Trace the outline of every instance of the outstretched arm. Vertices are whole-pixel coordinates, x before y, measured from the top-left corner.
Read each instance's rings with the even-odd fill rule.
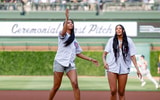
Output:
[[[65,14],[66,18],[64,23],[62,33],[61,31],[61,36],[62,36],[66,35],[67,29],[67,25],[69,17],[69,11],[70,10],[66,9]]]
[[[76,56],[85,60],[91,61],[93,63],[97,66],[99,66],[99,62],[98,61],[94,59],[84,55],[81,53],[79,54],[76,55]]]

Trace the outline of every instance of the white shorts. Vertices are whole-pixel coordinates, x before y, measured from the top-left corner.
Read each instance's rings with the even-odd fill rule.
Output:
[[[148,69],[144,70],[141,70],[141,74],[144,76],[145,76],[149,74],[150,74],[150,70]]]

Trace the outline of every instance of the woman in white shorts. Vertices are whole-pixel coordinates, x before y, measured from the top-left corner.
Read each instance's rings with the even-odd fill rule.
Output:
[[[110,99],[113,100],[117,100],[117,92],[118,90],[119,100],[125,100],[125,88],[127,81],[128,75],[130,71],[130,69],[131,61],[132,61],[137,71],[137,76],[141,78],[142,76],[138,68],[135,56],[136,52],[135,46],[131,38],[127,37],[126,32],[123,26],[119,24],[119,25],[116,26],[115,31],[116,32],[114,37],[111,37],[108,41],[105,48],[104,52],[102,56],[104,65],[104,67],[107,71],[108,80],[110,88],[111,94]],[[107,58],[107,62],[106,60]]]
[[[66,72],[66,74],[70,80],[73,89],[75,100],[80,100],[80,92],[77,79],[77,74],[74,59],[75,61],[76,56],[81,58],[92,62],[96,65],[99,66],[99,65],[98,61],[92,58],[86,56],[81,53],[82,51],[82,50],[75,38],[74,31],[74,24],[73,20],[69,19],[68,18],[69,14],[69,10],[67,8],[65,14],[66,18],[63,26],[63,30],[59,33],[58,40],[58,48],[54,61],[54,80],[53,87],[50,92],[49,99],[50,100],[52,100],[53,99],[61,84],[63,75],[64,75],[64,72]],[[65,99],[67,100],[67,98]]]

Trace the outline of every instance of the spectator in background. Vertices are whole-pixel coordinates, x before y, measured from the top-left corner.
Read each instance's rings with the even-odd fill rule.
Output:
[[[154,0],[143,0],[143,5],[144,9],[148,11],[149,10],[153,10],[154,2],[155,4]]]
[[[143,0],[142,3],[143,3],[142,6],[144,10],[148,10],[148,0]]]
[[[126,0],[120,0],[121,4],[121,10],[125,9],[126,5],[126,3],[125,5]]]
[[[88,4],[88,0],[83,0],[79,3],[81,4],[81,9],[85,11],[88,11],[89,9]]]
[[[65,10],[66,9],[66,5],[67,1],[65,0],[61,0],[60,5],[60,10]]]
[[[79,5],[78,7],[78,1],[76,0],[71,0],[72,6],[71,4],[71,9],[74,10],[78,10]]]
[[[47,10],[48,4],[49,1],[47,0],[40,0],[41,10]]]
[[[99,15],[100,11],[100,0],[96,0],[96,15]]]
[[[6,3],[5,6],[5,10],[10,10],[10,8],[11,6],[13,10],[17,10],[17,6],[16,5],[17,1],[15,0],[4,0],[4,3]]]
[[[57,4],[56,0],[50,0],[50,10],[56,10],[56,2]]]
[[[37,12],[39,8],[39,2],[41,1],[37,0],[32,0],[32,9],[33,11],[34,7]]]
[[[21,11],[20,15],[25,15],[26,13],[25,6],[28,1],[29,0],[20,0],[22,5],[22,13]]]
[[[100,15],[99,14],[103,9],[103,3],[104,5],[103,0],[96,0],[96,15]]]
[[[89,8],[90,11],[95,11],[96,9],[96,0],[88,0]]]
[[[154,83],[156,89],[158,89],[158,87],[159,87],[157,82],[152,76],[149,69],[148,68],[148,64],[146,60],[145,61],[145,56],[143,55],[141,55],[139,59],[138,66],[140,67],[140,71],[141,71],[143,77],[139,80],[142,82],[141,86],[143,87],[146,83],[143,78],[144,76],[148,76],[147,77],[150,81]]]
[[[105,2],[104,1],[106,0],[100,0],[100,10],[103,11],[103,7]]]

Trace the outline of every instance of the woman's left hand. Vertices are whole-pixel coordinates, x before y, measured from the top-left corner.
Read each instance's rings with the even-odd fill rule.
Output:
[[[140,78],[141,80],[142,76],[142,75],[138,69],[137,74],[138,78]]]
[[[99,66],[99,62],[97,60],[93,59],[91,59],[91,63],[92,62],[98,67]]]

